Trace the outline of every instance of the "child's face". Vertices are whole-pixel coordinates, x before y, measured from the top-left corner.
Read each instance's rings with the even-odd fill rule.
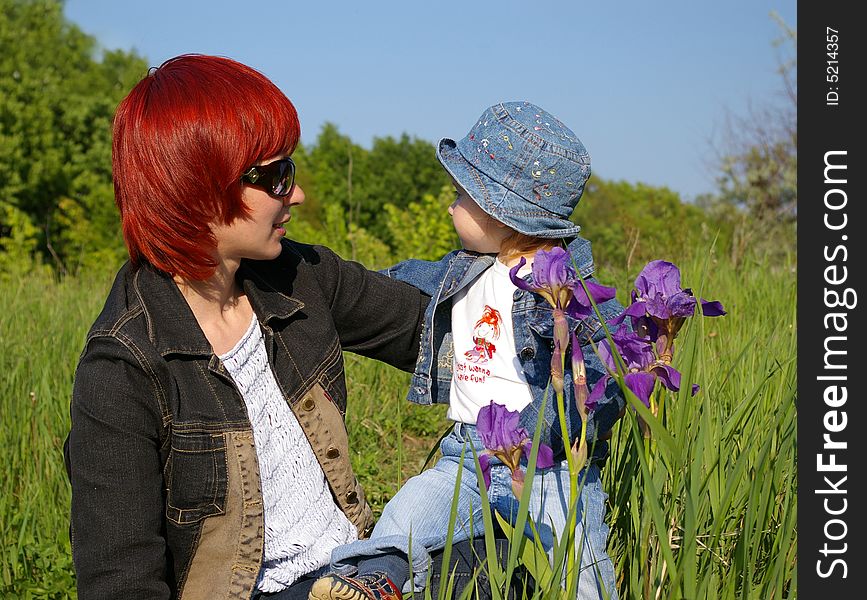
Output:
[[[448,211],[452,217],[454,226],[464,249],[482,253],[499,253],[502,242],[511,232],[506,226],[485,213],[458,183],[452,180],[457,194],[455,201],[449,206]]]

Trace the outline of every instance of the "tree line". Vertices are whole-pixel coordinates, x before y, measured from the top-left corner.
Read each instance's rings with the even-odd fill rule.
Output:
[[[64,275],[121,263],[125,256],[111,182],[111,120],[117,103],[148,70],[148,60],[131,51],[101,49],[97,40],[64,18],[62,2],[55,0],[0,0],[0,277],[41,269]],[[792,250],[797,203],[794,63],[781,64],[781,75],[791,103],[745,118],[731,119],[730,138],[716,160],[718,192],[686,204],[668,188],[591,178],[573,218],[582,226],[603,266],[629,270],[651,258],[683,256],[698,245],[705,247],[713,241],[736,261],[759,245],[771,253]],[[436,160],[432,142],[408,136],[375,138],[369,149],[358,145],[331,123],[324,125],[313,142],[305,142],[295,151],[299,179],[308,201],[296,211],[289,236],[327,244],[345,256],[377,268],[406,257],[436,258],[458,244],[445,208],[454,198],[447,176]],[[782,39],[794,48],[795,34],[781,23]]]

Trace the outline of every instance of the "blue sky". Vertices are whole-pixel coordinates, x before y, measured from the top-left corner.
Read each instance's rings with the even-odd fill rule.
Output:
[[[714,190],[712,141],[720,142],[727,112],[745,116],[750,106],[766,106],[780,101],[779,63],[793,52],[773,45],[783,32],[769,14],[776,12],[790,28],[797,28],[796,0],[663,1],[475,1],[291,1],[153,0],[134,2],[108,0],[66,0],[65,15],[106,48],[133,49],[155,66],[175,55],[192,52],[229,56],[263,71],[288,95],[300,112],[303,141],[313,142],[323,123],[329,120],[357,143],[368,147],[373,137],[405,133],[433,142],[444,136],[461,138],[486,107],[499,101],[530,100],[571,126],[591,153],[593,173],[602,178],[667,186],[688,200]]]

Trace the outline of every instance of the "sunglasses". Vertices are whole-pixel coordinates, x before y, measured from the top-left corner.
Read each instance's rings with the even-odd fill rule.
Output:
[[[254,165],[241,175],[241,181],[266,190],[269,194],[280,197],[289,195],[294,185],[295,171],[295,164],[291,158],[287,157],[264,165]]]

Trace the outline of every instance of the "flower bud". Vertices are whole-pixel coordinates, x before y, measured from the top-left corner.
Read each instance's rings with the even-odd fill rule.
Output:
[[[520,500],[521,495],[523,491],[524,483],[524,473],[520,468],[512,471],[512,491],[516,498]]]
[[[586,463],[587,459],[587,447],[585,438],[581,437],[580,439],[576,439],[571,449],[573,460],[573,465],[577,473],[580,472]]]
[[[562,396],[564,392],[564,356],[559,341],[555,340],[555,345],[551,360],[551,384],[558,396]]]

